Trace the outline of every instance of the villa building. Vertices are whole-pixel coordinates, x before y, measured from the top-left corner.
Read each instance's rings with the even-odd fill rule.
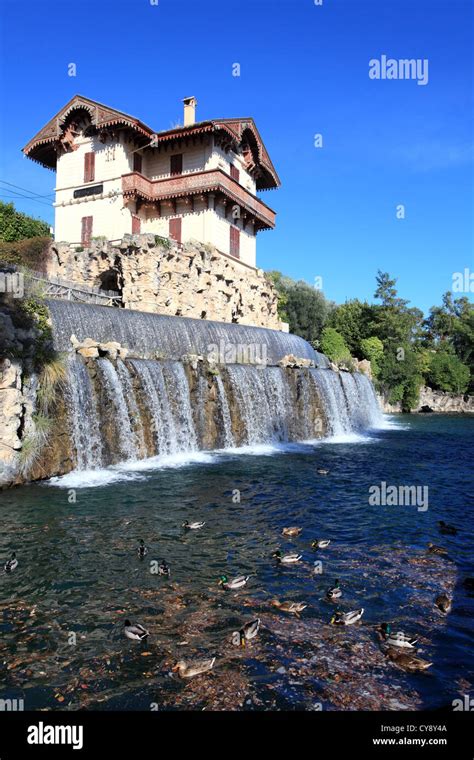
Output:
[[[196,99],[192,97],[184,99],[184,125],[166,131],[155,132],[136,118],[77,94],[23,148],[24,155],[57,172],[55,207],[55,240],[88,247],[93,238],[118,239],[125,234],[152,233],[184,243],[193,239],[212,246],[222,253],[232,256],[251,266],[256,267],[256,235],[260,230],[273,229],[276,213],[257,196],[257,191],[278,188],[280,181],[252,118],[219,119],[195,122]]]

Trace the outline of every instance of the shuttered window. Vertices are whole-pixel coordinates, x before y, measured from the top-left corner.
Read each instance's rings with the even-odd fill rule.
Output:
[[[240,230],[236,227],[230,225],[230,254],[238,259],[240,256]]]
[[[182,241],[182,219],[180,218],[169,219],[169,237],[175,240],[176,242],[181,243]]]
[[[136,153],[134,154],[133,165],[133,171],[135,172],[142,173],[142,157],[140,154]]]
[[[233,165],[231,165],[230,168],[230,174],[232,178],[238,182],[239,182],[240,174],[239,170]]]
[[[95,154],[92,152],[87,152],[84,157],[84,182],[91,182],[95,180]]]
[[[175,154],[170,157],[170,171],[171,175],[177,175],[182,174],[183,166],[183,154]]]
[[[132,215],[132,234],[140,234],[141,230],[141,221],[139,217],[135,215]]]
[[[93,216],[88,216],[86,217],[82,217],[81,224],[81,244],[85,247],[89,247],[91,242],[93,222]]]

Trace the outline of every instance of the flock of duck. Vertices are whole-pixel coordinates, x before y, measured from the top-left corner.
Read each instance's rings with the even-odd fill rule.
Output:
[[[415,655],[418,638],[400,631],[394,631],[389,623],[383,622],[376,630],[380,640],[382,650],[389,659],[406,671],[413,672],[426,670],[433,664]],[[207,672],[213,668],[216,658],[190,661],[181,660],[171,669],[182,678],[189,678]],[[239,630],[232,633],[231,641],[234,645],[243,647],[258,635],[261,625],[261,620],[257,618],[244,624]],[[330,620],[330,624],[344,626],[353,625],[360,621],[364,613],[364,608],[346,612],[336,609]],[[142,625],[125,619],[123,633],[126,638],[135,641],[145,641],[149,636],[149,631]],[[299,617],[308,605],[303,602],[273,599],[271,605],[282,612]],[[249,580],[250,575],[242,575],[232,578],[222,573],[217,583],[225,590],[234,591],[244,588]],[[279,548],[271,555],[280,565],[294,565],[302,561],[302,554],[295,552],[283,553]],[[443,593],[436,597],[434,604],[441,613],[448,614],[451,610],[452,602],[447,594]],[[338,578],[333,585],[326,590],[326,600],[333,601],[340,599],[344,595]],[[4,565],[4,572],[11,575],[18,566],[18,559],[14,551]],[[282,536],[286,538],[296,538],[303,532],[301,527],[292,526],[283,528]],[[206,523],[201,521],[186,522],[181,525],[185,531],[197,531],[203,529]],[[457,528],[439,520],[438,525],[440,533],[447,535],[457,535]],[[429,543],[427,549],[429,555],[446,556],[449,552],[443,547]],[[310,546],[315,550],[327,549],[331,539],[315,539]],[[162,560],[158,567],[158,574],[169,578],[172,571],[166,561]],[[148,549],[141,538],[137,550],[138,558],[142,560],[148,555]],[[465,583],[469,589],[474,586],[474,579],[468,578]],[[314,572],[318,573],[316,566]]]

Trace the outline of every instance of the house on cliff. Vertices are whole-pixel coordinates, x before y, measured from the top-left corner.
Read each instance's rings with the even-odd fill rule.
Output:
[[[275,212],[257,196],[257,191],[278,188],[280,181],[252,118],[219,119],[195,122],[196,99],[192,97],[184,99],[184,125],[158,133],[134,117],[77,94],[23,148],[24,155],[57,172],[55,207],[55,240],[88,247],[95,236],[113,240],[127,234],[152,233],[184,243],[193,239],[212,246],[223,254],[239,259],[245,264],[256,267],[256,233],[275,227]]]

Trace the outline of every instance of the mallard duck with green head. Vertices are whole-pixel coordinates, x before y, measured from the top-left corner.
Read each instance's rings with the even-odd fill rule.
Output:
[[[219,577],[218,584],[227,590],[237,590],[244,587],[247,583],[250,577],[251,576],[243,576],[245,575],[238,576],[232,579],[230,579],[224,574]]]
[[[393,646],[399,648],[414,649],[418,639],[406,634],[401,631],[393,632],[390,624],[386,623],[382,623],[380,626],[379,631],[383,642],[389,646]]]
[[[339,584],[339,579],[336,579],[335,582],[334,586],[328,589],[326,593],[326,598],[330,599],[331,600],[339,598],[342,596],[342,591]]]
[[[319,539],[312,541],[311,545],[313,549],[323,549],[328,547],[330,543],[330,539]]]

